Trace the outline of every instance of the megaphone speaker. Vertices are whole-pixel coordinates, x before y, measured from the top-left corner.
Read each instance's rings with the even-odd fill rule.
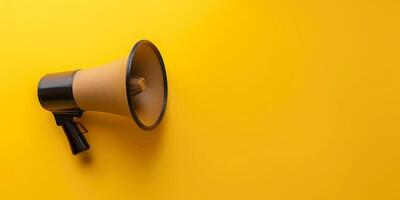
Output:
[[[77,154],[90,148],[83,134],[88,131],[83,125],[76,121],[85,111],[96,111],[110,113],[127,117],[133,119],[140,128],[146,130],[151,130],[157,127],[161,121],[164,115],[166,107],[168,90],[166,72],[163,60],[159,51],[154,44],[147,40],[143,40],[136,43],[129,54],[128,58],[94,68],[67,72],[53,73],[45,75],[40,81],[38,87],[38,96],[41,106],[45,109],[53,113],[57,125],[62,127],[68,139],[73,155]]]

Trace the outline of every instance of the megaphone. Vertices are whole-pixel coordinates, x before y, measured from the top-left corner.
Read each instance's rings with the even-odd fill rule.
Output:
[[[48,74],[41,78],[38,87],[38,96],[41,106],[45,109],[53,113],[57,125],[62,127],[67,137],[73,154],[77,154],[90,148],[83,134],[88,131],[82,124],[76,121],[85,111],[99,111],[124,116],[133,119],[140,128],[146,130],[151,130],[157,127],[161,121],[165,112],[167,100],[167,80],[165,67],[160,53],[156,46],[149,41],[145,40],[141,40],[135,44],[130,53],[128,58],[98,67],[88,69],[57,73]]]

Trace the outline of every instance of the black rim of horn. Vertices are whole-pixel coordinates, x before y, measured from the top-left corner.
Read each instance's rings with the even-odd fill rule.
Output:
[[[167,83],[167,79],[166,72],[163,60],[161,55],[159,51],[155,45],[149,41],[147,40],[141,40],[135,44],[130,53],[128,59],[126,74],[126,86],[127,98],[130,111],[131,114],[133,118],[140,128],[144,129],[145,130],[151,130],[157,127],[160,123],[164,115],[166,109],[168,90]],[[131,101],[131,92],[129,80],[129,77],[131,73],[134,66],[132,66],[134,57],[137,49],[137,48],[142,45],[146,45],[150,47],[155,53],[160,63],[161,68],[163,77],[163,84],[164,88],[163,103],[161,112],[156,122],[152,125],[148,126],[142,123],[136,114],[135,108],[132,102]]]

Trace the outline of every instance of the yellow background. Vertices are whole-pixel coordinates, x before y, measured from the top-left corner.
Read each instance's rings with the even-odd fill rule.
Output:
[[[187,1],[181,0],[159,1],[22,1],[0,0],[0,87],[1,91],[0,184],[0,199],[49,199],[400,199],[400,82],[399,1],[335,1],[205,0]],[[169,98],[166,115],[160,127],[152,133],[142,133],[131,120],[108,114],[86,112],[82,121],[90,131],[85,135],[91,146],[90,152],[77,156],[72,156],[62,129],[56,126],[52,115],[40,107],[36,93],[37,83],[44,74],[99,65],[127,56],[133,44],[143,38],[153,41],[160,49],[166,65],[169,84]]]

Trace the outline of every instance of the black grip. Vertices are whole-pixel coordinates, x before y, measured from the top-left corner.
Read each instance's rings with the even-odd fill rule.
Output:
[[[72,153],[75,155],[90,148],[90,147],[78,126],[77,126],[76,122],[72,121],[68,121],[61,124],[69,142],[71,149]]]

